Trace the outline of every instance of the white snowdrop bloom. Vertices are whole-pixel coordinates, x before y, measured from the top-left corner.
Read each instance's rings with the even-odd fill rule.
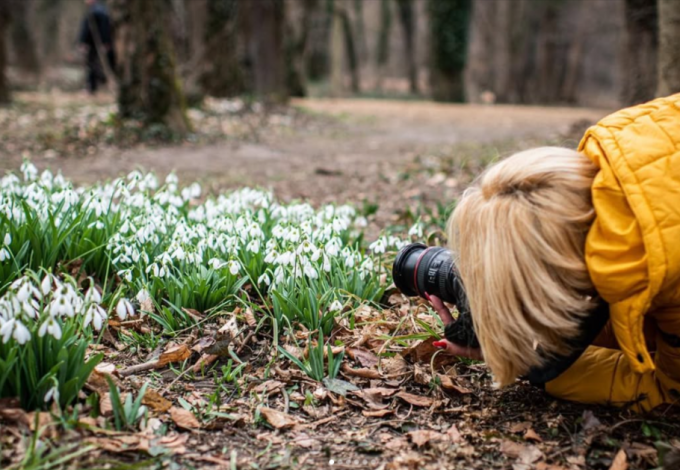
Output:
[[[98,290],[93,286],[91,286],[86,293],[85,297],[85,301],[89,303],[89,302],[93,302],[98,304],[102,301],[101,295]]]
[[[35,319],[38,315],[39,307],[37,303],[34,299],[29,299],[28,301],[22,302],[21,307],[22,305],[22,310],[29,318]]]
[[[3,262],[10,259],[11,257],[10,253],[6,248],[2,248],[1,250],[0,248],[0,262]]]
[[[296,228],[289,228],[289,230],[286,239],[292,243],[296,243],[299,241],[300,237],[300,233],[298,229]]]
[[[287,233],[281,225],[276,225],[272,230],[272,235],[277,238],[280,239],[284,239]]]
[[[369,249],[375,254],[381,254],[385,253],[386,245],[385,247],[385,242],[384,238],[379,238],[379,239],[369,245]]]
[[[262,238],[264,237],[264,233],[262,231],[260,226],[256,223],[251,223],[248,230],[248,235],[252,238]]]
[[[17,321],[15,318],[11,318],[3,324],[0,328],[0,336],[2,336],[3,343],[7,343],[11,337]]]
[[[178,246],[173,252],[170,256],[181,261],[185,259],[186,255],[186,253],[182,247]]]
[[[60,398],[58,387],[56,385],[51,388],[48,391],[45,395],[44,400],[45,403],[49,403],[51,401],[55,401],[53,402],[58,403]]]
[[[269,277],[266,273],[263,273],[258,279],[257,283],[261,285],[262,284],[264,284],[268,286],[271,284],[271,281]]]
[[[23,325],[20,321],[16,321],[13,333],[13,337],[18,343],[22,345],[29,341],[31,338],[30,332],[27,327]]]
[[[229,270],[232,275],[236,275],[238,274],[240,270],[240,266],[239,262],[235,260],[231,260],[228,264],[229,266]]]
[[[181,192],[181,196],[184,201],[188,201],[192,199],[191,189],[188,187],[184,187]]]
[[[305,263],[303,269],[306,276],[312,279],[317,279],[318,277],[318,273],[311,264],[307,263]]]
[[[48,273],[44,276],[44,277],[41,283],[41,291],[44,296],[46,296],[50,293],[52,286],[52,275]]]
[[[323,256],[323,270],[328,273],[330,273],[332,268],[331,262],[329,258],[325,253]]]
[[[353,268],[355,265],[355,258],[353,253],[349,253],[346,255],[345,262],[345,267],[349,268]]]
[[[275,281],[276,284],[282,284],[285,279],[285,271],[282,266],[278,266],[275,271],[274,273]]]
[[[150,299],[150,295],[148,291],[146,289],[142,289],[137,293],[136,298],[137,300],[140,304]]]
[[[333,257],[337,256],[340,251],[340,248],[341,244],[338,238],[333,238],[326,244],[325,248],[326,252],[329,256]]]
[[[249,242],[247,246],[247,250],[253,253],[259,253],[260,249],[260,240],[256,239],[254,239]]]
[[[422,237],[423,235],[423,227],[421,223],[416,223],[409,229],[408,234],[409,236]]]
[[[334,300],[328,309],[332,312],[336,311],[340,311],[344,308],[343,307],[342,303],[337,300]]]
[[[176,174],[172,173],[169,173],[165,179],[165,183],[169,186],[175,186],[178,184],[179,180]]]
[[[270,264],[276,262],[279,256],[279,253],[275,250],[271,250],[270,252],[269,250],[265,257],[264,262]]]
[[[11,234],[10,233],[6,233],[4,237],[4,244],[5,246],[9,246],[11,244],[12,240]]]
[[[305,240],[300,246],[303,252],[307,253],[311,252],[314,248],[314,246],[309,240]]]
[[[20,169],[26,182],[35,180],[38,176],[38,171],[36,167],[31,163],[26,161],[22,164]]]
[[[366,218],[362,216],[357,218],[354,223],[356,227],[363,228],[367,227],[368,223],[368,222]]]
[[[312,262],[316,262],[320,259],[322,252],[318,248],[314,247],[313,248],[312,254],[310,258],[310,259]]]
[[[337,232],[341,232],[346,229],[346,227],[344,223],[339,219],[338,218],[334,218],[332,222],[332,226],[334,231]]]
[[[62,331],[60,326],[58,322],[53,317],[49,316],[42,324],[39,329],[38,334],[40,337],[44,337],[46,333],[48,333],[57,340],[61,339],[62,335]]]
[[[370,258],[366,258],[362,263],[360,268],[364,271],[370,272],[374,270],[374,263],[372,259]]]
[[[118,303],[116,308],[116,312],[118,316],[121,320],[125,320],[129,316],[133,316],[135,312],[133,307],[131,303],[125,298],[121,298]]]
[[[224,262],[217,258],[211,258],[208,263],[211,267],[212,269],[216,270],[220,269],[226,265],[227,263]]]
[[[67,316],[71,318],[75,315],[75,312],[73,306],[67,297],[63,296],[55,296],[49,306],[49,314],[54,317]]]

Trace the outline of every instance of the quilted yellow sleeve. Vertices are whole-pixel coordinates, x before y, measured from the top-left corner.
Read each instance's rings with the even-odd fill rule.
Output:
[[[620,185],[598,141],[594,138],[587,138],[582,145],[584,153],[590,157],[600,168],[592,187],[593,204],[596,212],[596,218],[588,234],[586,244],[586,261],[592,281],[600,295],[610,304],[614,304],[645,289],[648,280],[647,259],[642,234],[636,217],[628,203],[626,195]]]
[[[662,384],[657,379],[654,371],[642,374],[635,373],[621,351],[597,347],[589,347],[574,365],[556,379],[545,385],[546,391],[555,397],[576,402],[590,404],[612,405],[621,407],[630,406],[638,412],[648,411],[666,402]]]

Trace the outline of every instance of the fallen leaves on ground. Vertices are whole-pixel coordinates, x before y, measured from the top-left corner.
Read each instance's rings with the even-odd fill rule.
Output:
[[[265,420],[272,426],[277,429],[288,429],[294,426],[300,422],[297,419],[289,414],[276,410],[266,407],[260,407],[260,413]]]
[[[183,408],[172,406],[169,411],[171,418],[175,424],[179,427],[183,429],[191,430],[200,428],[201,425],[192,412]]]

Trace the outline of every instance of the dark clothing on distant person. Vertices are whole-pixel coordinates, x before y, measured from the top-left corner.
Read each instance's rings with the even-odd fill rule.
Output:
[[[109,14],[105,6],[100,3],[95,3],[89,9],[82,23],[79,41],[87,49],[86,56],[86,65],[88,88],[91,93],[95,93],[100,82],[105,83],[106,77],[97,50],[97,35],[100,41],[109,66],[113,70],[115,67],[115,58],[113,44],[113,33]],[[96,31],[93,31],[92,25],[96,26]]]

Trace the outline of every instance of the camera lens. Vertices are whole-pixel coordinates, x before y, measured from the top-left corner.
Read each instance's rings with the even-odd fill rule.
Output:
[[[395,284],[405,295],[424,297],[425,293],[437,296],[446,302],[458,304],[461,299],[462,287],[449,251],[440,247],[428,247],[420,243],[415,243],[406,246],[400,250],[393,266],[393,276]]]

